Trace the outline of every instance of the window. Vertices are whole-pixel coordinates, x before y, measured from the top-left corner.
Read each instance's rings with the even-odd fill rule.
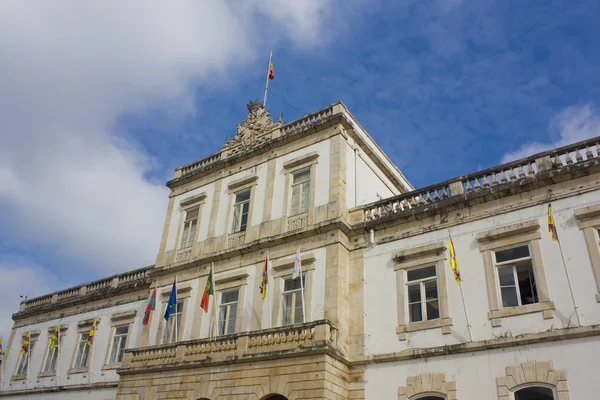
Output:
[[[56,372],[56,366],[59,349],[62,344],[62,337],[59,337],[59,343],[56,343],[53,349],[48,348],[45,362],[43,372]]]
[[[310,184],[311,176],[310,169],[306,169],[293,174],[292,183],[290,216],[307,213],[308,211],[310,196]]]
[[[528,244],[502,250],[494,251],[494,263],[496,267],[497,275],[497,280],[500,290],[500,295],[503,307],[515,307],[539,302],[536,285],[533,263]]]
[[[30,340],[29,348],[29,352],[25,354],[21,353],[19,353],[19,357],[18,366],[16,371],[16,375],[23,375],[27,374],[27,370],[30,356],[31,356],[31,352],[33,351],[34,344],[35,343]]]
[[[124,349],[126,344],[129,327],[129,325],[124,325],[115,327],[111,352],[109,363],[114,364],[122,362]]]
[[[282,325],[289,325],[304,322],[303,307],[303,302],[300,277],[294,279],[289,278],[284,280],[283,303],[283,310]],[[303,274],[302,279],[305,283],[305,274]]]
[[[181,248],[191,247],[195,240],[196,236],[198,217],[200,208],[196,207],[185,212],[185,217],[181,239]]]
[[[85,332],[80,334],[80,339],[77,346],[77,352],[74,367],[75,369],[86,368],[88,365],[89,351],[89,347],[86,342],[89,336],[89,332]]]
[[[242,191],[235,194],[235,200],[233,213],[232,230],[233,233],[246,231],[248,220],[248,216],[250,203],[250,199],[251,189],[246,190]]]
[[[532,387],[528,387],[518,390],[514,393],[514,400],[554,400],[555,398],[553,390],[547,387],[535,386]]]
[[[178,300],[176,307],[176,312],[172,313],[169,317],[169,321],[166,321],[164,333],[163,338],[163,344],[173,343],[177,342],[177,338],[175,334],[180,335],[181,322],[183,309],[183,300]]]
[[[409,313],[409,322],[417,322],[438,319],[440,318],[440,312],[438,290],[438,284],[436,272],[436,265],[424,267],[416,269],[407,270],[407,290]]]
[[[222,335],[235,333],[235,329],[239,295],[239,288],[234,290],[221,293],[221,300],[219,316],[219,334]]]

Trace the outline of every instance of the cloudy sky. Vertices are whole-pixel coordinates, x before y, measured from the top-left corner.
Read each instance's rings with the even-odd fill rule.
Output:
[[[423,186],[545,149],[600,134],[599,3],[595,1],[463,0],[302,0],[108,1],[1,1],[0,10],[0,331],[7,335],[22,292],[30,297],[154,263],[169,193],[164,184],[176,167],[216,152],[246,114],[245,103],[262,96],[269,51],[273,49],[276,72],[268,107],[289,121],[341,99],[415,186]]]

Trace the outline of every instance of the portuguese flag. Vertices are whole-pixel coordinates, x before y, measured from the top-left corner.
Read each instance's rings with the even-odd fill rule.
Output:
[[[212,269],[211,268],[206,284],[204,293],[201,300],[201,306],[203,310],[207,313],[208,312],[209,302],[209,297],[214,294],[213,279],[212,273]]]
[[[156,294],[156,289],[155,287],[151,297],[150,298],[144,314],[143,325],[148,325],[151,312],[155,310]]]
[[[268,78],[268,80],[274,80],[275,76],[274,68],[274,64],[271,56],[269,67]]]

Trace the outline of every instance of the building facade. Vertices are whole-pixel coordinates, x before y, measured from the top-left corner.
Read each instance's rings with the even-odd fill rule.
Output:
[[[24,302],[14,316],[15,324],[6,351],[1,398],[81,398],[81,394],[99,399],[374,399],[378,398],[444,400],[490,398],[505,400],[559,400],[595,397],[600,388],[595,376],[595,357],[600,351],[600,178],[599,137],[416,190],[340,102],[287,124],[272,120],[259,102],[249,103],[248,116],[220,152],[178,169],[168,185],[171,190],[160,247],[155,266]],[[58,357],[60,368],[48,368],[48,339],[57,323],[64,334]],[[19,349],[27,331],[37,338],[26,367]],[[200,305],[211,270],[214,292],[206,312]],[[147,302],[156,289],[156,306],[147,325],[141,324]],[[81,344],[94,319],[100,322],[92,346]],[[177,301],[168,320],[163,318],[175,281]],[[548,231],[548,211],[550,203],[559,241]],[[460,269],[460,280],[453,274],[451,243]],[[293,278],[296,257],[301,260],[301,278]],[[266,268],[266,297],[260,294]]]

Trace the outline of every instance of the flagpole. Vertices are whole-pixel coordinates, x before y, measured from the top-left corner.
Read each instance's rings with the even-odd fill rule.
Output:
[[[60,321],[59,319],[58,324],[57,340],[56,347],[56,386],[58,389],[59,383],[59,369],[60,349]]]
[[[27,367],[27,383],[26,387],[28,387],[30,382],[30,378],[31,358],[31,347],[32,349],[31,343],[30,326],[28,329],[28,347],[27,356],[28,360]]]
[[[265,89],[264,94],[263,108],[266,108],[267,95],[268,91],[269,79],[269,74],[272,58],[272,50],[270,53],[269,64],[266,81],[266,85]]]
[[[301,293],[302,297],[303,317],[303,323],[307,322],[306,321],[306,304],[305,299],[304,286],[302,268],[301,257],[299,257],[299,267],[300,273]],[[299,245],[298,247],[298,254],[299,252]]]
[[[562,247],[560,240],[558,240],[558,244],[564,269],[566,276],[569,289],[572,300],[574,307],[575,314],[577,319],[578,326],[582,326],[578,308],[572,287],[570,276],[565,260]]]
[[[462,283],[462,279],[461,277],[461,281],[459,284],[463,305],[467,326],[469,337],[469,339],[472,343],[473,339],[472,336],[471,325],[469,321],[464,292]]]
[[[461,293],[461,295],[466,322],[469,336],[469,339],[472,343],[473,339],[472,336],[471,325],[469,321],[468,313],[466,304],[462,282],[462,276],[458,273],[458,277],[459,281],[458,282]],[[448,231],[449,236],[450,254],[451,260],[454,259],[454,264],[458,271],[458,266],[456,258],[456,251],[455,251],[450,231]],[[455,274],[455,281],[457,272],[453,270],[453,274]],[[452,268],[452,261],[451,266]]]
[[[3,336],[0,336],[0,343],[2,344],[2,348],[0,350],[0,391],[1,393],[2,389],[4,381],[3,374],[4,376],[4,349]]]
[[[215,319],[215,323],[214,327],[216,331],[214,337],[215,335],[215,340],[218,335],[219,331],[218,320],[218,316],[217,311],[218,313],[217,300],[217,293],[216,288],[214,284],[215,280],[214,266],[214,262],[212,262],[211,265],[211,272],[212,282],[210,283],[213,291],[213,304]]]
[[[269,250],[267,253],[268,264],[267,262],[267,283],[266,288],[267,292],[267,296],[269,296],[269,321],[270,323],[269,328],[272,328],[272,316],[273,310],[272,299],[273,295],[272,292],[270,297],[269,294],[269,281],[268,277],[269,273],[269,264],[271,264],[270,256],[269,255]]]
[[[178,321],[179,317],[177,307],[178,309],[177,300],[177,277],[175,274],[175,283],[174,287],[175,293],[175,306],[174,304],[175,310],[175,322],[174,320],[175,326],[175,342],[176,344],[179,340],[178,333]]]

